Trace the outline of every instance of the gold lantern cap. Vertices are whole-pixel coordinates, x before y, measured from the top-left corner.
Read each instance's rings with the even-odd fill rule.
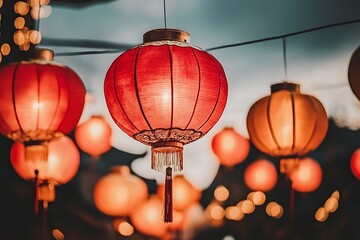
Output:
[[[166,28],[162,29],[157,29],[151,30],[143,34],[143,43],[151,42],[156,41],[175,41],[187,43],[190,43],[190,34],[184,31],[176,29],[171,29]]]

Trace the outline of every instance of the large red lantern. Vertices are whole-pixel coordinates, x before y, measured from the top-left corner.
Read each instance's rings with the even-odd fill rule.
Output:
[[[53,62],[53,51],[45,49],[37,49],[37,55],[35,59],[10,64],[0,68],[0,133],[16,141],[41,141],[50,140],[54,138],[70,132],[76,125],[82,113],[85,97],[85,88],[79,76],[70,68]]]
[[[131,213],[134,209],[148,197],[148,191],[147,186],[145,182],[139,178],[135,176],[130,174],[130,169],[126,166],[122,166],[118,167],[114,167],[112,172],[106,175],[99,180],[95,185],[93,194],[95,206],[102,212],[110,216],[117,217],[122,217],[126,216]]]
[[[211,129],[221,116],[227,102],[227,80],[221,64],[211,55],[205,51],[189,44],[189,33],[172,29],[158,29],[144,33],[144,43],[126,51],[117,58],[110,67],[106,75],[104,86],[106,102],[111,115],[117,125],[127,134],[142,143],[151,146],[152,152],[152,160],[151,165],[152,169],[166,173],[169,183],[173,171],[181,171],[183,167],[183,145],[190,143],[202,137]],[[171,222],[171,211],[169,212],[169,207],[165,207],[165,222]]]
[[[348,71],[348,78],[350,86],[352,90],[356,97],[360,100],[360,47],[358,47],[354,52],[351,57],[349,64]]]
[[[249,153],[250,149],[250,144],[248,140],[242,136],[232,127],[226,127],[214,136],[212,140],[212,149],[218,160],[222,165],[230,167],[240,163],[245,160]]]
[[[112,130],[110,125],[106,121],[103,116],[93,115],[91,118],[76,127],[75,132],[75,138],[76,142],[80,149],[89,154],[94,158],[98,158],[102,154],[110,150],[111,148],[111,138]]]
[[[277,171],[273,163],[265,159],[260,159],[253,162],[245,169],[244,176],[244,180],[246,185],[252,190],[257,191],[261,191],[265,192],[269,191],[276,185],[277,179]]]
[[[259,150],[272,156],[279,157],[283,159],[287,159],[292,163],[298,163],[293,160],[317,148],[323,140],[326,134],[328,126],[328,121],[326,112],[319,100],[312,96],[300,93],[300,86],[297,84],[284,82],[284,83],[275,84],[271,86],[271,95],[258,100],[249,110],[247,118],[247,126],[251,141]],[[285,160],[280,164],[287,164]]]
[[[44,142],[36,147],[41,148],[43,147],[47,149],[47,153],[46,157],[33,155],[29,156],[26,156],[25,145],[21,142],[15,142],[12,146],[10,151],[11,163],[14,169],[19,176],[25,180],[36,180],[37,187],[37,196],[39,200],[50,202],[55,200],[55,191],[54,186],[67,183],[76,175],[80,162],[80,155],[74,142],[66,136],[64,136],[48,142]],[[37,211],[37,204],[36,206],[35,211]]]
[[[292,188],[299,192],[310,192],[314,191],[320,186],[322,179],[322,170],[320,164],[315,160],[311,158],[305,158],[300,161],[300,164],[298,169],[294,171],[290,174],[290,178],[292,182]]]

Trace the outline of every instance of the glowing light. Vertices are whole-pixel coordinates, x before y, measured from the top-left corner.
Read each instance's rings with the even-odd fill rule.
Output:
[[[36,44],[40,43],[42,36],[41,38],[41,34],[40,32],[35,30],[31,30],[30,32],[29,39],[32,44]]]
[[[43,109],[44,105],[43,103],[35,102],[33,104],[33,109],[38,110],[39,109]]]
[[[25,19],[22,17],[17,17],[14,22],[14,25],[16,29],[22,29],[25,25]]]
[[[336,198],[332,197],[331,197],[325,202],[324,207],[324,209],[329,212],[332,213],[336,211],[338,207],[338,200]]]
[[[230,206],[225,209],[225,217],[230,220],[241,220],[244,216],[244,214],[239,207],[235,206]]]
[[[248,194],[247,199],[251,201],[256,205],[258,206],[263,204],[266,201],[266,197],[264,193],[260,191],[255,191],[257,192],[252,192]]]
[[[282,206],[275,202],[270,202],[266,207],[266,213],[271,217],[273,217],[277,219],[281,218],[283,214],[283,210]]]
[[[117,230],[121,235],[126,236],[131,236],[133,234],[134,230],[133,226],[127,222],[125,221],[123,221],[118,225]]]
[[[277,171],[273,163],[265,159],[260,159],[253,162],[248,166],[247,167],[244,173],[244,179],[245,183],[251,190],[268,191],[272,189],[275,185],[277,181]]]
[[[26,40],[25,35],[22,31],[16,31],[13,36],[14,43],[19,46],[25,44]]]
[[[334,197],[338,202],[339,200],[339,196],[340,198],[339,190],[338,192],[337,190],[333,192],[331,196],[332,197]]]
[[[255,206],[254,203],[249,200],[244,200],[241,205],[241,209],[244,214],[250,214],[255,210]]]
[[[8,43],[4,43],[1,47],[1,52],[3,56],[5,56],[9,55],[9,54],[11,50],[11,48],[9,44]]]
[[[64,240],[65,238],[64,234],[58,229],[54,229],[52,232],[53,235],[56,240]]]
[[[314,191],[320,186],[322,179],[322,170],[320,164],[315,160],[311,158],[306,158],[301,160],[300,164],[298,169],[293,171],[290,175],[290,179],[292,180],[292,188],[299,192],[310,192]]]
[[[215,199],[222,202],[222,201],[226,201],[228,198],[230,193],[229,192],[227,188],[221,185],[222,186],[219,186],[215,189],[214,194]]]
[[[15,3],[14,8],[15,13],[16,13],[23,16],[27,14],[29,10],[29,6],[26,2],[20,1],[19,1]]]
[[[1,8],[3,4],[3,0],[0,0],[0,8]]]
[[[43,7],[42,5],[40,9],[39,6],[36,6],[32,7],[31,11],[31,15],[34,20],[37,20],[42,18],[46,18],[50,16],[52,12],[52,7],[48,5],[44,5]]]
[[[318,209],[315,214],[315,219],[320,222],[321,222],[325,221],[328,217],[328,213],[325,209],[325,208],[322,207]]]

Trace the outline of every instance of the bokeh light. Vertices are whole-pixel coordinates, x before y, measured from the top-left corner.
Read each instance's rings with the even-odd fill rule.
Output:
[[[15,13],[16,13],[23,16],[27,14],[29,10],[29,5],[25,2],[21,1],[17,1],[14,6],[14,9]]]
[[[326,209],[322,207],[321,207],[316,211],[315,215],[315,219],[320,222],[321,222],[325,221],[328,217],[328,211],[326,211]]]
[[[225,186],[221,185],[219,186],[215,189],[214,194],[215,199],[222,202],[222,201],[226,201],[228,199],[229,195],[230,194],[228,189]]]

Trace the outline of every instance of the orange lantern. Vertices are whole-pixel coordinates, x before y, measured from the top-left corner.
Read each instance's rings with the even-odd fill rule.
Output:
[[[144,234],[156,237],[160,237],[164,236],[167,232],[167,226],[163,222],[162,212],[163,210],[163,204],[161,200],[156,195],[152,195],[150,199],[144,202],[137,206],[131,214],[130,218],[135,228],[140,232]]]
[[[111,173],[108,174],[101,178],[95,185],[93,195],[95,206],[102,212],[107,215],[116,217],[121,216],[126,216],[132,212],[140,203],[146,199],[148,195],[148,191],[146,183],[138,177],[130,174],[130,169],[126,166],[120,166],[118,167],[114,167]]]
[[[360,180],[360,148],[358,148],[353,154],[351,158],[350,165],[351,170],[353,174],[356,178]]]
[[[261,191],[265,192],[270,190],[276,185],[277,179],[277,172],[275,167],[273,163],[265,159],[260,159],[253,162],[245,169],[244,176],[244,181],[248,188],[255,191]]]
[[[318,162],[311,158],[305,158],[300,161],[300,164],[298,169],[294,171],[290,174],[290,178],[292,182],[292,188],[299,192],[310,192],[314,191],[320,186],[322,179],[322,170],[320,165]]]
[[[300,93],[300,87],[298,84],[283,82],[271,86],[271,95],[258,100],[249,110],[247,118],[247,126],[251,141],[259,150],[272,156],[279,157],[283,159],[292,159],[297,158],[317,148],[324,138],[326,134],[328,126],[327,114],[323,106],[315,97]]]
[[[92,157],[97,158],[102,154],[110,150],[111,148],[111,140],[112,130],[110,126],[102,116],[97,115],[93,115],[90,119],[83,123],[77,126],[75,130],[75,139],[77,144],[81,150],[91,155]]]
[[[222,165],[230,167],[240,163],[245,160],[249,153],[250,149],[250,144],[248,140],[240,135],[233,127],[226,127],[214,136],[212,140],[212,149],[218,160]]]
[[[354,52],[351,57],[349,64],[348,71],[348,76],[349,84],[353,92],[360,101],[360,47],[358,47]]]
[[[173,208],[176,210],[180,211],[184,211],[197,201],[199,200],[201,196],[201,192],[197,189],[182,175],[176,175],[173,180]],[[163,199],[165,188],[163,184],[158,186],[158,193],[161,199]]]
[[[36,180],[40,187],[37,193],[38,200],[41,200],[50,202],[55,200],[54,186],[67,183],[69,181],[76,175],[80,162],[80,156],[77,148],[74,142],[69,138],[65,136],[48,142],[45,142],[37,146],[46,148],[48,152],[47,153],[46,158],[42,158],[36,155],[26,156],[25,144],[16,141],[12,146],[10,151],[11,163],[17,174],[22,178],[26,180]],[[34,209],[37,213],[37,204]]]

